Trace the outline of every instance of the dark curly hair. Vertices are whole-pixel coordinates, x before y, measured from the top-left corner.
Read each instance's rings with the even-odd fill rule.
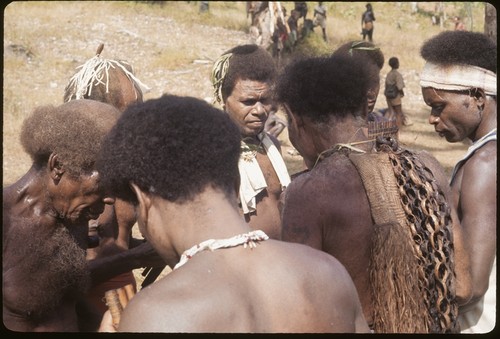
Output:
[[[420,53],[423,59],[432,63],[445,65],[456,64],[460,64],[477,66],[491,71],[497,73],[497,46],[495,42],[485,34],[467,31],[444,31],[426,41],[421,48]]]
[[[296,60],[287,66],[279,77],[276,90],[276,99],[283,104],[287,104],[291,111],[300,116],[306,116],[316,122],[328,122],[331,116],[343,117],[348,115],[361,116],[364,112],[363,107],[367,107],[367,92],[372,74],[378,73],[372,63],[366,63],[365,59],[358,56],[350,56],[339,54],[328,57],[319,57]]]
[[[277,68],[275,62],[270,53],[261,47],[253,44],[243,45],[237,46],[226,52],[223,54],[232,53],[232,55],[229,60],[229,65],[227,73],[223,81],[221,90],[223,102],[231,94],[237,81],[241,79],[246,80],[250,80],[273,83],[277,74]]]
[[[103,139],[119,117],[120,113],[116,108],[108,104],[88,99],[72,100],[57,107],[50,105],[37,107],[29,117],[24,120],[21,132],[20,139],[25,151],[30,155],[35,165],[43,167],[52,153],[57,154],[65,169],[68,173],[76,177],[90,172],[94,169],[95,161]]]
[[[97,167],[102,177],[102,183],[112,195],[135,204],[137,200],[129,185],[131,181],[147,192],[157,195],[167,200],[180,202],[189,200],[209,185],[221,189],[228,194],[234,192],[239,178],[238,165],[241,137],[238,129],[226,114],[204,101],[195,98],[170,95],[164,96],[128,107],[105,140],[97,162]]]
[[[389,66],[394,69],[398,69],[399,67],[399,59],[396,57],[391,57],[388,62]]]
[[[384,55],[380,48],[373,43],[368,41],[358,40],[354,40],[345,43],[335,50],[332,55],[336,55],[341,54],[352,56],[353,55],[365,56],[369,60],[375,64],[380,70],[383,68],[385,59],[384,60]]]

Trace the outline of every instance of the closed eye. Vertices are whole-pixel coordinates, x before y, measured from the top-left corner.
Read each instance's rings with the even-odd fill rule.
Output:
[[[445,107],[445,105],[441,104],[437,105],[431,105],[431,115],[436,116],[440,116]]]

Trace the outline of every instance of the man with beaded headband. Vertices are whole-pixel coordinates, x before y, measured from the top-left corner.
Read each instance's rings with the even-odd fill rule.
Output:
[[[239,129],[227,115],[204,101],[195,98],[166,95],[128,108],[106,139],[97,164],[99,171],[103,173],[103,185],[115,196],[131,202],[136,206],[140,231],[157,251],[175,269],[160,280],[135,295],[124,308],[117,330],[128,332],[223,332],[227,333],[238,332],[367,332],[368,330],[352,280],[335,258],[306,246],[271,239],[261,230],[253,230],[241,217],[237,203],[239,176],[238,164],[241,150],[241,138]],[[103,318],[100,331],[114,331],[109,310]],[[140,153],[141,161],[129,162]]]
[[[266,132],[264,128],[270,112],[276,108],[271,93],[277,71],[273,58],[268,52],[261,47],[249,44],[235,47],[218,58],[214,64],[211,76],[214,92],[215,101],[221,104],[222,108],[239,128],[242,138],[242,152],[239,164],[241,180],[239,194],[241,209],[246,221],[254,228],[261,228],[272,238],[279,238],[281,222],[278,207],[279,197],[282,191],[291,181],[285,164],[281,155],[280,143],[276,138]]]
[[[426,41],[421,49],[421,56],[425,59],[426,63],[420,77],[420,83],[424,100],[431,109],[429,120],[437,133],[451,143],[467,140],[473,142],[466,154],[455,166],[450,181],[454,204],[463,227],[471,262],[472,282],[472,299],[460,308],[460,322],[463,333],[483,333],[491,331],[495,327],[496,313],[496,219],[497,140],[496,136],[497,118],[497,79],[496,75],[497,61],[497,47],[495,42],[482,33],[461,31],[446,31]]]
[[[467,255],[463,249],[461,233],[456,214],[447,202],[449,190],[444,172],[436,159],[426,152],[415,152],[399,147],[395,138],[382,136],[370,137],[366,128],[367,93],[371,76],[378,73],[369,68],[376,67],[360,56],[340,54],[325,58],[310,58],[291,63],[278,79],[277,100],[284,108],[287,115],[290,141],[305,159],[308,170],[294,178],[283,194],[282,229],[282,240],[302,243],[329,253],[340,261],[350,274],[358,291],[365,317],[375,333],[434,333],[457,332],[457,304],[467,300],[470,288]]]

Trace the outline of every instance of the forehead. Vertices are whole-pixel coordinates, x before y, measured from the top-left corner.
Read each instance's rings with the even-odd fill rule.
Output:
[[[427,88],[422,88],[422,93],[423,97],[426,102],[430,102],[441,101],[439,102],[451,101],[455,99],[459,99],[457,93],[452,92],[444,90],[435,89],[431,87],[425,87]]]
[[[241,97],[250,96],[257,96],[265,94],[270,91],[270,85],[268,82],[264,82],[255,80],[242,79],[238,79],[235,84],[233,91],[231,95],[234,96],[243,96]]]
[[[80,187],[91,190],[93,189],[97,190],[99,187],[100,177],[99,173],[95,170],[91,171],[93,172],[87,173],[81,174],[81,175],[73,179],[73,180],[77,186],[78,184]]]

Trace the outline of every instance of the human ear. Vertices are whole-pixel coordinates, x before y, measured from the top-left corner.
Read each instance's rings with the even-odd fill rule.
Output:
[[[55,153],[51,153],[48,160],[48,166],[52,180],[59,181],[65,171],[62,163],[59,159],[58,155]]]
[[[476,100],[476,104],[479,110],[481,110],[484,108],[485,102],[485,94],[483,89],[479,88],[475,88],[471,93],[471,95],[470,96],[474,98]]]
[[[136,195],[138,201],[137,212],[137,219],[143,222],[144,225],[147,225],[148,211],[151,205],[151,197],[146,193],[141,190],[135,183],[131,182],[130,183],[131,189],[133,190]]]
[[[298,127],[300,127],[304,125],[304,121],[303,118],[292,113],[292,112],[288,106],[287,104],[282,105],[284,106],[285,111],[288,118],[289,124],[297,128]]]

